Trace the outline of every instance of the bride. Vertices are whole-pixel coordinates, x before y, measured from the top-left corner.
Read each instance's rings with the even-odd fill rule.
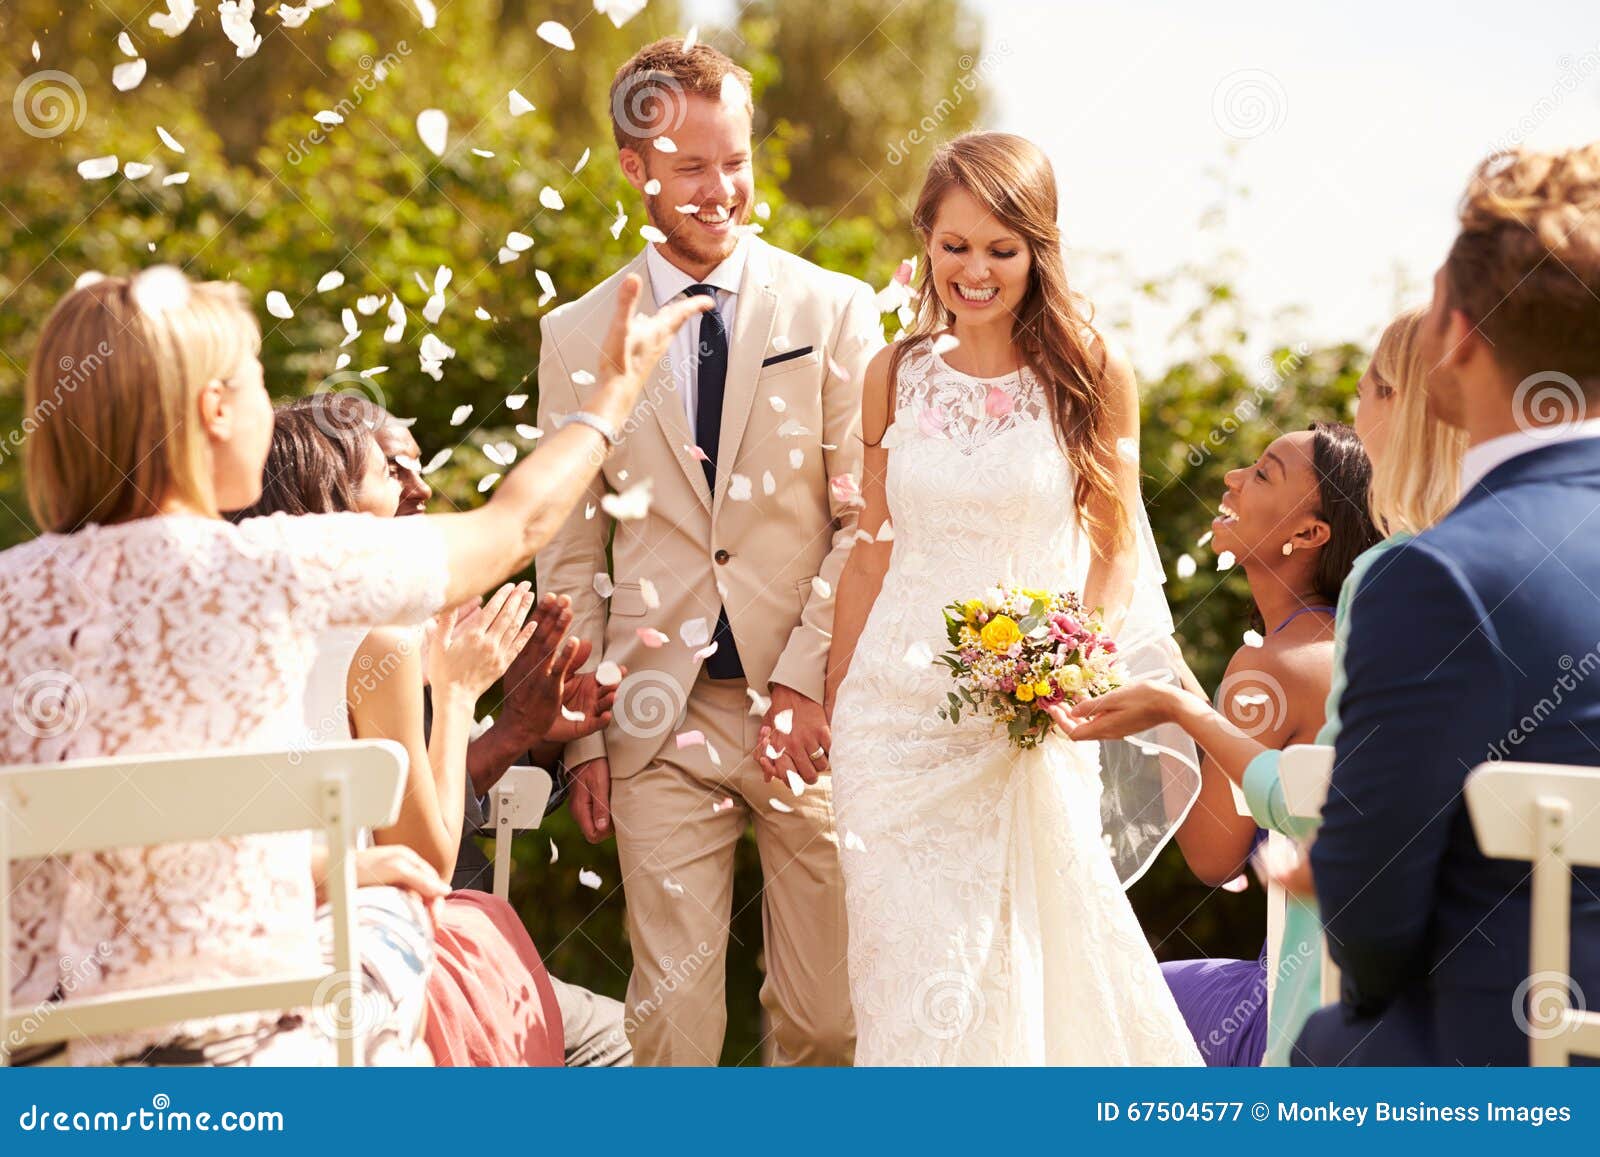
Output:
[[[828,688],[835,796],[849,923],[849,968],[860,1064],[1199,1064],[1199,1056],[1124,893],[1192,806],[1199,780],[1193,746],[1175,735],[1148,733],[1121,744],[1075,743],[1054,731],[1036,749],[1018,750],[991,719],[964,714],[956,725],[938,716],[953,681],[930,657],[947,646],[941,607],[1003,585],[1074,591],[1102,614],[1132,672],[1151,678],[1167,670],[1173,624],[1161,590],[1162,574],[1138,492],[1138,394],[1129,365],[1094,332],[1065,278],[1052,167],[1032,143],[1005,133],[973,133],[944,146],[933,160],[913,216],[926,250],[917,317],[902,340],[880,352],[867,371],[863,398],[865,458],[858,540],[839,584]]]

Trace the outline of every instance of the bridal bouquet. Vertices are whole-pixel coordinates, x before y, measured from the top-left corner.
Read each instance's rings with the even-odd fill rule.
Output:
[[[1122,685],[1127,677],[1114,641],[1073,592],[1053,593],[1036,589],[993,587],[981,597],[950,603],[943,608],[950,648],[939,656],[950,670],[957,687],[938,714],[955,724],[965,710],[1005,722],[1011,743],[1022,750],[1039,745],[1053,724],[1044,707],[1098,697]]]

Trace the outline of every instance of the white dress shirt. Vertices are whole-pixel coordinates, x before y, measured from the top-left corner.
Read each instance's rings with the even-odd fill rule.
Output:
[[[1600,437],[1600,418],[1580,421],[1565,427],[1551,426],[1532,432],[1521,430],[1492,438],[1468,448],[1463,455],[1460,469],[1461,493],[1463,497],[1493,469],[1517,456],[1543,447],[1580,439]]]
[[[678,297],[692,285],[705,284],[714,287],[717,308],[729,337],[730,352],[739,291],[747,258],[748,237],[741,237],[733,252],[702,281],[698,282],[680,269],[653,242],[646,249],[646,262],[652,295],[657,309]],[[676,386],[682,398],[691,434],[696,430],[697,404],[697,378],[699,334],[703,318],[696,318],[693,323],[680,327],[673,337],[667,353],[668,363]]]

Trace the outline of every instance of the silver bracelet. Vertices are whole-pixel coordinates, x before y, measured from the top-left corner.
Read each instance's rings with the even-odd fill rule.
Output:
[[[621,436],[613,424],[606,419],[589,411],[577,410],[565,415],[556,422],[558,429],[572,423],[584,425],[593,429],[603,437],[609,447],[614,447],[621,443]]]

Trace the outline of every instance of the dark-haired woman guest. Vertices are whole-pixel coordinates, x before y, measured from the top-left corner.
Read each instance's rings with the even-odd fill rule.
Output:
[[[322,636],[308,704],[316,728],[330,737],[382,738],[397,741],[409,752],[409,774],[396,823],[372,833],[377,844],[410,847],[448,879],[460,845],[466,782],[466,754],[476,703],[526,645],[548,658],[544,672],[552,715],[557,712],[575,649],[559,646],[571,613],[551,598],[535,620],[527,622],[534,600],[526,584],[504,586],[483,606],[447,614],[436,622],[425,644],[419,632],[385,628],[354,639],[333,631]],[[561,1017],[549,976],[518,916],[504,901],[479,891],[454,891],[435,907],[437,964],[428,977],[427,1043],[439,1065],[561,1065],[564,1051]],[[395,517],[402,489],[376,438],[373,412],[354,397],[316,395],[279,409],[261,502],[238,517],[288,512],[323,513],[352,510],[387,518]],[[423,697],[424,675],[432,688],[433,718],[425,739]]]
[[[1217,887],[1241,874],[1261,834],[1253,817],[1238,814],[1233,786],[1244,772],[1219,761],[1210,726],[1195,726],[1196,718],[1245,731],[1261,748],[1313,742],[1323,724],[1334,660],[1334,615],[1340,592],[1355,559],[1380,538],[1368,510],[1371,467],[1356,430],[1342,424],[1316,423],[1308,430],[1283,435],[1272,442],[1256,463],[1229,472],[1212,529],[1215,550],[1232,554],[1249,580],[1261,641],[1238,648],[1210,707],[1198,689],[1140,681],[1082,706],[1058,720],[1077,738],[1117,738],[1162,721],[1183,725],[1205,752],[1200,795],[1176,836],[1187,863],[1201,881]],[[1165,963],[1164,973],[1208,1065],[1259,1065],[1268,1039],[1265,952],[1258,961],[1200,960]],[[1298,953],[1284,956],[1284,966],[1319,967],[1315,953],[1303,964]]]

